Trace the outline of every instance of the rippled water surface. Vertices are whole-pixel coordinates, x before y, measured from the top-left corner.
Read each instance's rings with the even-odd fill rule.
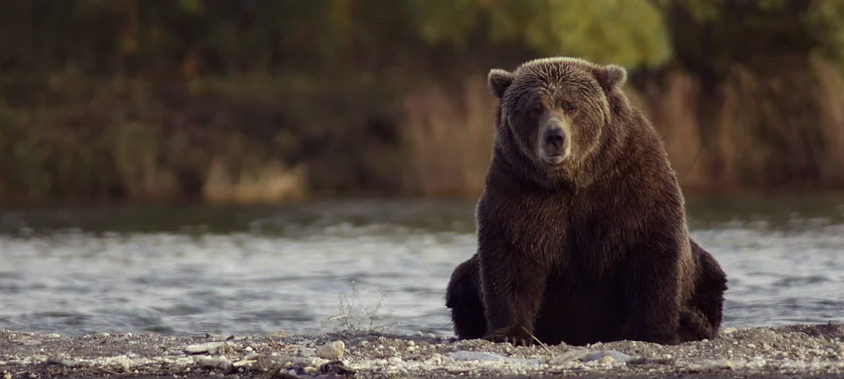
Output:
[[[148,207],[53,208],[0,211],[0,328],[65,333],[153,331],[178,334],[215,333],[319,332],[352,326],[374,326],[401,333],[425,332],[452,335],[442,295],[453,267],[475,252],[473,202],[372,200],[323,203],[270,208]],[[730,278],[724,322],[733,326],[844,321],[844,201],[840,198],[689,200],[691,234],[720,261]]]

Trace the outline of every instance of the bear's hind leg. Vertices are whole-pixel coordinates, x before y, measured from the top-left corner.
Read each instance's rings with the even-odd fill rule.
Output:
[[[690,302],[691,309],[687,309],[681,316],[681,324],[685,324],[693,333],[697,335],[697,339],[710,339],[716,337],[723,319],[723,312],[724,292],[728,289],[726,274],[711,254],[706,251],[694,241],[689,239],[698,268],[697,278]]]
[[[451,317],[456,336],[460,339],[475,339],[483,337],[486,332],[486,322],[483,305],[479,289],[479,267],[476,255],[457,266],[453,272],[448,285],[445,298],[447,307],[451,309]]]

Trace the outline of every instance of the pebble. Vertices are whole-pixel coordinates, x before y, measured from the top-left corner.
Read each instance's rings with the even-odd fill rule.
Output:
[[[579,360],[585,357],[589,354],[589,350],[585,349],[575,349],[566,352],[560,355],[554,357],[550,360],[549,364],[556,365],[563,365],[568,363],[572,361]]]
[[[231,370],[232,366],[232,362],[228,359],[224,357],[196,356],[196,361],[197,365],[204,367],[218,368],[223,370],[227,372]]]
[[[317,348],[316,352],[319,357],[325,359],[339,359],[343,357],[345,349],[345,345],[343,341],[333,341]]]
[[[844,353],[844,345],[835,337],[819,338],[790,334],[749,332],[740,328],[741,332],[710,341],[676,347],[665,347],[644,343],[595,344],[587,346],[554,346],[550,350],[513,347],[477,341],[437,342],[430,341],[417,343],[399,338],[378,338],[375,343],[358,340],[332,341],[323,345],[315,344],[312,337],[301,337],[270,349],[266,343],[249,337],[240,342],[213,342],[192,344],[197,341],[189,338],[138,336],[130,341],[118,337],[109,341],[121,344],[116,347],[118,356],[91,357],[64,350],[61,344],[42,335],[30,336],[18,333],[17,340],[8,340],[14,334],[0,334],[0,340],[5,337],[17,354],[21,351],[29,351],[22,355],[6,355],[0,350],[0,367],[16,365],[35,365],[46,361],[69,373],[79,369],[100,368],[121,373],[162,374],[161,369],[181,376],[188,371],[207,377],[222,377],[228,374],[250,370],[278,369],[284,375],[291,371],[299,377],[336,377],[344,374],[325,371],[326,367],[343,364],[342,355],[352,356],[351,367],[369,377],[426,377],[434,373],[456,373],[467,377],[504,376],[531,376],[546,374],[557,376],[575,373],[602,376],[664,376],[668,374],[733,370],[744,373],[772,373],[776,376],[788,376],[796,374],[807,377],[837,374],[844,368],[844,360],[838,354]],[[101,346],[104,341],[101,334],[91,334],[89,338],[69,337],[81,345]],[[367,349],[355,349],[344,355],[346,344]],[[41,346],[26,346],[26,341],[44,342]],[[381,353],[374,353],[373,348],[381,344]],[[624,364],[639,359],[641,364]],[[240,344],[252,347],[240,349]],[[28,376],[15,374],[14,378]],[[106,347],[115,349],[110,342]],[[156,353],[149,353],[154,346]]]
[[[241,367],[250,366],[255,363],[254,362],[253,360],[244,359],[237,361],[236,361],[232,363],[232,366],[237,368]]]
[[[463,350],[452,353],[448,355],[456,361],[500,361],[504,360],[504,357],[500,355],[492,353],[469,351],[461,351]]]
[[[47,360],[49,358],[45,355],[41,354],[36,354],[31,357],[32,361],[37,362],[42,362]]]
[[[613,357],[609,355],[605,355],[598,361],[603,364],[611,364],[616,362],[616,361]]]
[[[288,337],[291,335],[289,333],[281,331],[276,331],[278,332],[273,332],[267,335],[270,337],[277,338],[283,338]]]
[[[303,348],[299,350],[299,355],[302,357],[307,357],[305,358],[312,357],[316,354],[316,353],[314,349],[310,348]]]
[[[108,367],[118,368],[124,371],[128,371],[132,366],[134,362],[131,359],[124,355],[120,355],[112,357],[104,358],[101,365]]]
[[[223,342],[208,342],[206,343],[196,344],[190,345],[184,348],[183,351],[189,354],[197,354],[204,353],[215,354],[219,351],[221,346],[227,343]]]
[[[769,351],[773,348],[772,347],[771,345],[767,343],[763,343],[762,346],[763,350]]]
[[[50,334],[45,334],[44,337],[49,338],[60,338],[61,336],[60,334],[56,333],[48,333]]]
[[[586,355],[583,359],[585,361],[602,359],[604,356],[608,356],[612,358],[616,361],[623,362],[628,362],[636,358],[632,356],[613,350],[604,350],[590,353]],[[665,358],[670,358],[670,354],[669,356]]]

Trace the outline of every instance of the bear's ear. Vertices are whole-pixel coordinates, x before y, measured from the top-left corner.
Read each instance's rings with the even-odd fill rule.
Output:
[[[513,74],[505,70],[501,69],[491,69],[488,75],[488,85],[493,95],[498,99],[502,98],[507,88],[512,84],[514,76]]]
[[[596,79],[603,88],[608,91],[621,86],[626,82],[627,76],[627,72],[623,67],[612,64],[599,67],[595,70]]]

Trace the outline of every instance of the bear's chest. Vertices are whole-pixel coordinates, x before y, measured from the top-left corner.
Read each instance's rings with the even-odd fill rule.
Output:
[[[522,255],[529,259],[551,260],[560,272],[565,272],[571,276],[599,279],[614,275],[626,254],[625,233],[624,226],[617,223],[618,217],[601,211],[598,206],[585,209],[577,203],[577,199],[562,198],[541,200],[531,199],[509,202],[513,207],[509,212],[512,217],[506,227],[506,234],[510,244]]]

